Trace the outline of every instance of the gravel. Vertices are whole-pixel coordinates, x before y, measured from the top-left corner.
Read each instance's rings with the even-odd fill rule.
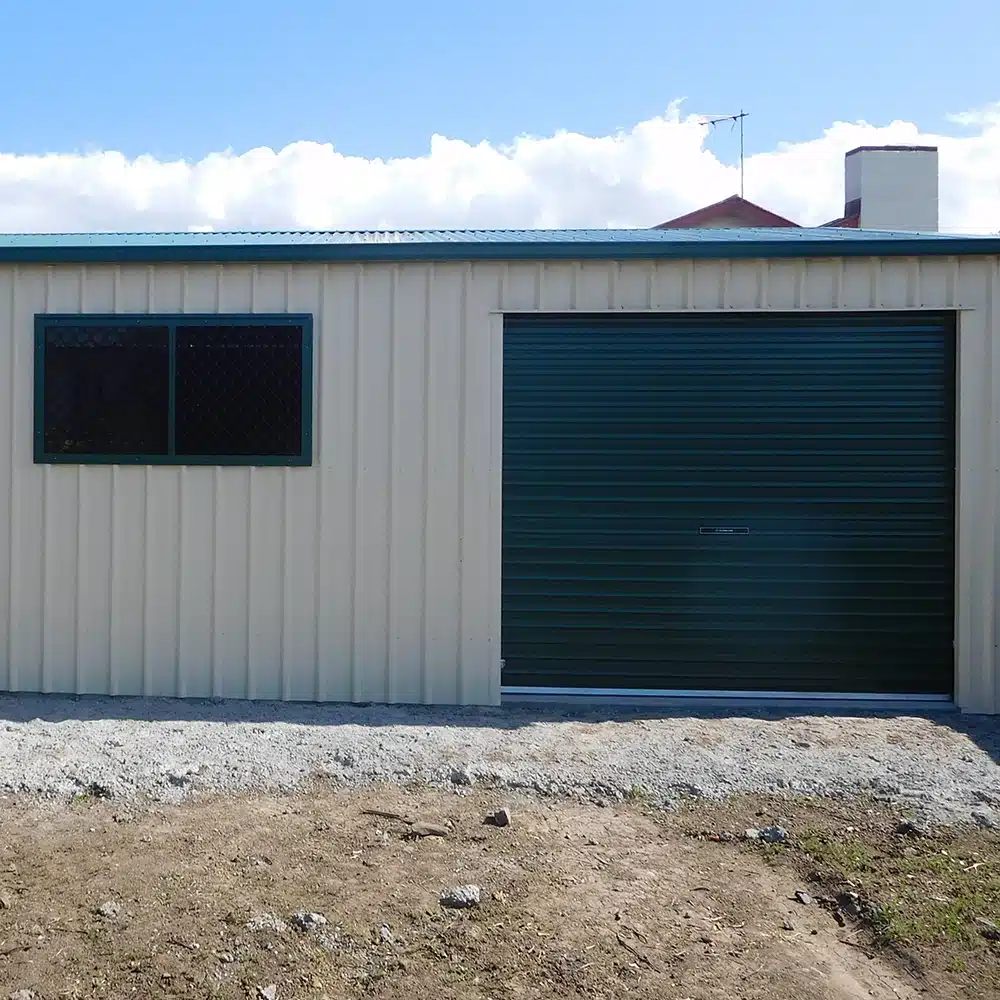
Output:
[[[251,931],[268,931],[280,934],[287,932],[289,926],[283,919],[273,912],[265,911],[251,918],[246,925],[247,929]]]
[[[944,713],[924,717],[874,713],[844,714],[759,710],[566,709],[535,705],[498,708],[432,708],[23,695],[0,697],[0,791],[58,798],[79,795],[125,801],[136,799],[175,802],[204,791],[290,791],[316,776],[352,787],[381,782],[425,782],[465,795],[474,784],[606,803],[637,795],[669,807],[686,800],[742,793],[785,793],[840,797],[863,794],[897,805],[926,823],[994,822],[1000,802],[1000,718]]]

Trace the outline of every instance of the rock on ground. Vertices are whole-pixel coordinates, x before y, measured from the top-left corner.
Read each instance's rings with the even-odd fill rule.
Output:
[[[985,918],[978,917],[974,919],[982,936],[988,940],[995,941],[1000,941],[1000,928],[992,921]]]
[[[456,887],[443,894],[440,901],[443,906],[457,909],[474,907],[480,905],[481,899],[481,891],[478,885],[466,885]]]
[[[412,823],[409,828],[409,833],[413,836],[418,838],[429,837],[447,837],[450,832],[448,827],[432,822],[419,820]]]
[[[900,821],[895,828],[895,832],[902,836],[925,838],[931,837],[934,834],[928,824],[912,818],[908,818]]]
[[[299,911],[291,915],[291,923],[300,930],[307,932],[327,925],[327,919],[323,914],[315,912]]]
[[[750,828],[744,830],[743,839],[749,841],[757,841],[765,843],[780,843],[788,840],[788,834],[784,827],[780,826],[773,826],[760,829]]]
[[[493,825],[501,828],[509,826],[512,820],[510,809],[503,807],[494,812],[490,818]]]
[[[971,812],[972,821],[981,828],[986,829],[996,829],[1000,828],[1000,818],[995,810],[981,806]]]
[[[788,839],[788,834],[784,827],[777,825],[764,828],[759,831],[759,839],[766,843],[782,843]]]

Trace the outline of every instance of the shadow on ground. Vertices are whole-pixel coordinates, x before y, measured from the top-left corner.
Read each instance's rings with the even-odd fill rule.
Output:
[[[322,704],[291,702],[20,694],[0,695],[0,725],[38,720],[52,723],[107,720],[147,722],[178,722],[280,724],[326,727],[351,726],[382,727],[397,726],[482,728],[509,731],[544,723],[574,722],[587,723],[686,720],[752,719],[774,722],[810,716],[842,720],[847,727],[856,719],[920,718],[965,735],[1000,765],[1000,716],[970,715],[952,709],[929,711],[912,706],[908,709],[875,709],[853,704],[794,703],[782,706],[759,707],[747,702],[720,704],[694,700],[652,702],[628,705],[616,704],[518,703],[496,707]]]

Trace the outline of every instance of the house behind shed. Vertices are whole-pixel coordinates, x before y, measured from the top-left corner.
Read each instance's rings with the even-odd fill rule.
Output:
[[[0,686],[3,690],[277,699],[497,704],[504,692],[903,697],[997,713],[997,394],[1000,366],[1000,238],[789,228],[777,230],[170,234],[0,237]]]

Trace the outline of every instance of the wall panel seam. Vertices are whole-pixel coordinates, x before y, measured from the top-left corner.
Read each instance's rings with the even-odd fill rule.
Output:
[[[398,499],[395,494],[396,428],[397,413],[396,398],[396,360],[397,314],[399,287],[399,270],[397,265],[393,265],[390,271],[389,316],[387,372],[388,397],[386,401],[388,409],[387,421],[386,512],[387,519],[386,534],[385,628],[386,632],[384,675],[383,679],[385,700],[391,704],[395,699],[396,683],[395,677],[397,649],[394,616],[394,590],[397,574],[395,563],[397,547],[395,516],[395,504]]]
[[[420,682],[421,702],[428,703],[431,698],[428,663],[428,631],[427,626],[428,604],[427,594],[429,586],[428,535],[431,503],[430,464],[430,452],[431,394],[430,347],[432,323],[432,291],[435,272],[434,265],[429,264],[425,273],[424,292],[423,342],[422,346],[423,360],[424,400],[422,444],[422,509],[420,555],[421,560],[420,627]]]
[[[456,630],[457,636],[456,652],[457,682],[456,688],[458,704],[465,704],[467,690],[465,636],[465,597],[467,545],[465,504],[466,492],[466,458],[468,357],[467,342],[470,334],[469,313],[470,273],[467,265],[463,270],[460,291],[460,313],[458,359],[459,384],[458,389],[457,477],[458,487],[457,505],[458,515],[458,565],[457,594],[458,600]],[[535,291],[535,304],[541,304],[541,278],[539,269]]]
[[[13,660],[14,600],[14,549],[15,533],[14,522],[16,510],[15,501],[15,488],[16,404],[17,388],[14,382],[16,375],[17,295],[20,272],[18,266],[14,265],[11,270],[11,286],[9,316],[9,332],[8,369],[11,374],[11,382],[7,407],[8,429],[11,467],[8,485],[8,509],[7,540],[8,564],[6,568],[7,583],[6,610],[5,658],[8,690],[17,689],[17,668]]]
[[[353,358],[353,425],[350,430],[351,436],[350,506],[349,510],[351,555],[350,614],[350,696],[352,700],[360,700],[360,675],[358,657],[357,591],[358,587],[359,551],[357,533],[360,496],[359,442],[361,403],[360,394],[361,362],[361,333],[363,322],[363,299],[364,269],[358,265],[354,270],[355,282],[355,300]]]

